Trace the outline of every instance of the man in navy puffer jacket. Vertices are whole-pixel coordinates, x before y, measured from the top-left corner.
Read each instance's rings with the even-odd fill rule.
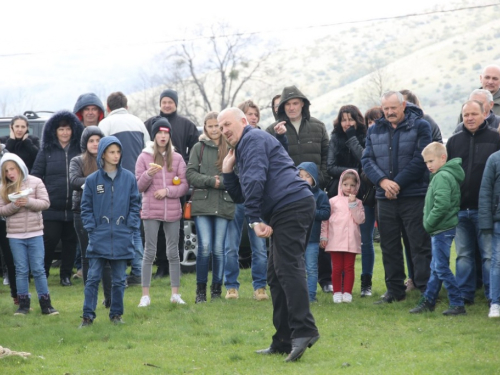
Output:
[[[403,226],[406,231],[410,245],[411,256],[414,266],[414,285],[424,293],[430,274],[431,248],[430,237],[423,227],[423,207],[429,178],[426,166],[421,155],[422,150],[431,142],[431,131],[429,123],[422,119],[423,113],[420,108],[406,102],[400,92],[388,91],[381,99],[384,116],[375,122],[375,125],[369,128],[362,160],[362,167],[367,176],[377,187],[376,197],[378,201],[379,217],[379,227],[387,292],[383,298],[375,303],[389,303],[405,299],[405,274],[401,240]]]

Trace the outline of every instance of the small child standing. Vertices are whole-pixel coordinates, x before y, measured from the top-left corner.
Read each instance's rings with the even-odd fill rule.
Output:
[[[96,316],[95,312],[98,294],[98,288],[104,266],[109,261],[112,277],[111,302],[109,315],[111,322],[117,324],[122,323],[123,304],[126,276],[127,260],[134,259],[134,251],[133,234],[140,226],[140,198],[136,180],[132,173],[121,166],[122,154],[122,147],[120,142],[115,136],[109,136],[101,139],[98,145],[97,161],[99,169],[87,177],[83,191],[81,206],[81,217],[84,227],[88,233],[89,239],[86,255],[89,260],[89,269],[84,291],[85,297],[83,308],[83,318],[80,328],[91,325]]]
[[[52,307],[44,265],[43,220],[41,211],[48,209],[50,205],[48,193],[41,179],[29,175],[27,167],[21,158],[12,153],[6,153],[0,161],[1,175],[0,198],[0,216],[6,217],[7,235],[14,260],[19,307],[14,315],[26,315],[30,310],[29,277],[30,269],[34,279],[42,314],[49,315],[58,315],[58,311]],[[23,195],[15,199],[9,199],[10,194]],[[27,195],[17,193],[25,191]]]
[[[311,187],[316,203],[316,211],[308,243],[305,254],[305,260],[307,281],[309,297],[309,302],[316,302],[316,295],[318,279],[318,260],[321,225],[322,221],[327,220],[330,216],[330,205],[326,193],[318,187],[318,170],[316,164],[311,162],[303,162],[297,167],[299,170],[299,177],[308,182]]]
[[[447,291],[450,304],[449,308],[443,312],[443,315],[455,315],[466,314],[458,283],[449,266],[451,245],[455,235],[461,198],[460,185],[465,176],[464,172],[461,166],[462,160],[458,157],[447,162],[447,151],[445,146],[438,142],[432,142],[423,149],[422,156],[431,174],[428,188],[425,199],[423,223],[425,229],[431,236],[432,250],[431,273],[426,289],[417,305],[410,313],[421,313],[434,310],[437,298],[443,282]]]
[[[338,187],[338,195],[330,199],[331,215],[328,221],[324,221],[321,226],[320,246],[324,247],[326,252],[330,252],[332,261],[332,269],[333,303],[348,303],[352,302],[352,292],[354,281],[354,269],[356,254],[361,254],[361,235],[359,225],[365,222],[365,215],[362,202],[356,196],[360,186],[360,181],[358,173],[352,169],[348,169],[342,173]]]

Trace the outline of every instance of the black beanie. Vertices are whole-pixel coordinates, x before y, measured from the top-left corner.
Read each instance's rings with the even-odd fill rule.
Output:
[[[168,97],[172,99],[175,103],[176,106],[178,106],[178,95],[176,91],[175,90],[167,89],[162,92],[160,96],[160,102],[161,104],[161,100],[165,97]]]
[[[167,119],[165,118],[159,118],[158,120],[154,122],[151,132],[153,142],[154,141],[155,137],[158,132],[163,130],[168,132],[171,137],[171,129],[172,131],[171,125]]]

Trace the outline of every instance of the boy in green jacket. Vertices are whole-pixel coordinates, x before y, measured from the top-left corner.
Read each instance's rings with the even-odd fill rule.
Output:
[[[449,266],[451,245],[455,235],[461,198],[460,189],[460,184],[464,179],[465,175],[461,166],[462,160],[458,157],[447,162],[447,149],[442,143],[432,142],[421,151],[423,158],[431,174],[429,185],[425,199],[423,223],[426,231],[431,235],[432,249],[431,274],[426,289],[417,305],[410,313],[420,313],[428,311],[434,311],[435,303],[443,282],[447,291],[450,304],[449,308],[443,312],[443,315],[455,315],[466,314],[464,303],[456,280]]]

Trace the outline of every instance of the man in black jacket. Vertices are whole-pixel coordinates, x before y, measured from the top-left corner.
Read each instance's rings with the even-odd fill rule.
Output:
[[[223,176],[226,189],[236,203],[244,203],[248,223],[258,237],[267,238],[272,237],[268,260],[267,277],[270,288],[273,305],[273,323],[276,329],[270,347],[256,352],[265,355],[290,353],[285,361],[294,361],[300,358],[307,348],[312,346],[320,337],[309,307],[305,270],[304,255],[315,211],[315,201],[308,184],[299,178],[297,169],[278,140],[264,132],[250,127],[244,114],[239,108],[229,108],[222,111],[218,117],[219,126],[225,138],[232,148],[223,162]],[[239,177],[233,170],[237,162]]]
[[[178,103],[178,95],[176,91],[169,89],[162,91],[160,98],[160,115],[149,118],[145,123],[146,127],[151,136],[152,126],[157,119],[162,117],[167,118],[172,128],[172,142],[177,152],[181,153],[187,165],[189,159],[189,155],[192,148],[198,141],[199,132],[195,124],[185,117],[178,115],[177,111]]]
[[[500,137],[498,132],[487,126],[482,103],[470,99],[462,107],[462,113],[464,121],[459,132],[453,135],[448,141],[446,145],[449,160],[457,157],[462,159],[462,167],[465,173],[465,179],[461,185],[461,199],[460,210],[458,214],[459,222],[456,228],[455,244],[457,257],[456,262],[456,277],[465,304],[474,304],[476,285],[475,271],[477,267],[474,254],[477,241],[481,257],[485,295],[489,300],[489,284],[492,243],[491,233],[480,231],[478,224],[478,212],[479,190],[486,162],[489,156],[500,149]]]
[[[327,171],[327,163],[329,139],[325,125],[320,121],[310,115],[310,102],[304,94],[294,86],[284,87],[280,100],[277,112],[277,121],[265,130],[275,136],[275,126],[281,122],[286,126],[286,132],[288,140],[288,153],[296,166],[303,162],[314,162],[317,166],[320,176],[320,187],[324,188],[329,178]]]

